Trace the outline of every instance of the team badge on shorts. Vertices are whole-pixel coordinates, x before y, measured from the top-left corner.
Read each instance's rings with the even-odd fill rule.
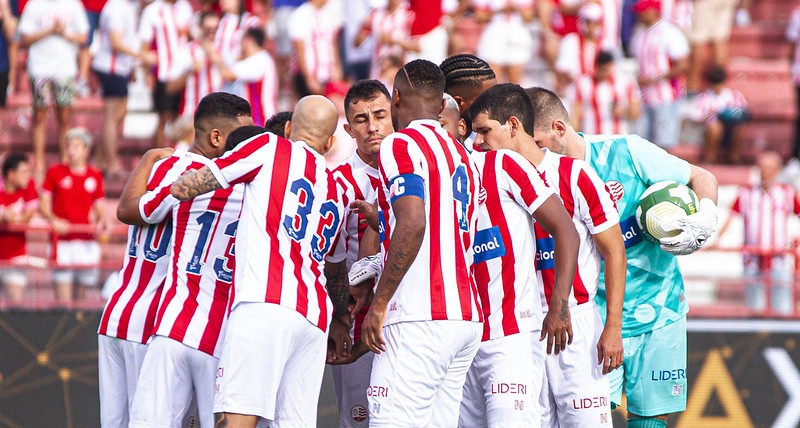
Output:
[[[362,422],[366,420],[368,415],[367,409],[363,405],[357,404],[351,408],[351,418],[356,422]]]
[[[619,182],[614,180],[610,180],[605,183],[608,192],[611,197],[612,201],[615,203],[619,202],[624,196],[624,189],[623,185]]]

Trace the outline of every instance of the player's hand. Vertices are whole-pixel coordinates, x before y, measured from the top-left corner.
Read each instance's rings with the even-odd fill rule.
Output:
[[[374,290],[373,292],[374,280],[367,280],[355,286],[351,286],[349,289],[350,295],[354,303],[352,304],[349,312],[351,322],[365,307],[369,306],[374,296]]]
[[[379,231],[379,226],[378,211],[376,206],[365,201],[361,200],[356,200],[350,204],[350,210],[364,217],[362,221],[366,222],[369,227],[376,231]]]
[[[352,346],[352,340],[349,333],[350,327],[349,315],[342,317],[337,316],[332,318],[331,324],[329,329],[328,350],[326,360],[329,362],[338,360],[340,358],[347,358],[350,354]]]
[[[603,369],[603,374],[607,374],[621,366],[624,358],[623,349],[623,345],[620,328],[605,326],[597,344],[598,364],[602,364]]]
[[[170,156],[174,153],[174,149],[170,147],[164,148],[156,148],[147,150],[147,151],[143,157],[147,157],[147,160],[154,163],[162,159],[164,159]]]
[[[66,220],[59,218],[52,218],[51,225],[54,231],[58,234],[64,234],[68,232],[69,228],[69,224]]]
[[[681,219],[676,220],[664,225],[664,230],[680,230],[680,233],[675,236],[662,238],[660,242],[663,250],[675,255],[685,255],[690,254],[696,251],[704,245],[714,232],[718,222],[716,210],[716,206],[710,199],[704,199],[700,201],[700,206],[698,212]]]
[[[567,299],[561,299],[561,303],[555,302],[555,296],[551,302],[551,306],[543,321],[540,341],[547,339],[546,346],[546,352],[548,355],[552,353],[557,354],[566,349],[567,344],[572,344],[573,338],[573,333],[571,323],[571,319]]]
[[[349,286],[355,286],[365,281],[378,277],[383,269],[383,259],[380,254],[375,254],[375,255],[364,257],[356,261],[351,267],[348,274]]]
[[[358,360],[360,357],[369,352],[369,350],[365,344],[361,341],[359,341],[354,344],[349,356],[345,357],[338,358],[334,360],[329,360],[326,362],[330,365],[345,365],[350,364]]]
[[[382,330],[386,315],[386,304],[373,304],[368,311],[362,324],[362,332],[361,339],[369,350],[377,354],[386,351],[385,342],[382,336]]]

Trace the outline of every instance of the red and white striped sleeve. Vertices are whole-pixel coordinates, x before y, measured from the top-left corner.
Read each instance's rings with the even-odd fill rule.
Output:
[[[508,180],[507,184],[507,188],[511,197],[531,215],[551,196],[554,194],[554,191],[546,182],[543,175],[526,159],[521,155],[515,152],[507,150],[499,150],[498,155],[502,157],[501,161],[501,166]]]
[[[235,149],[228,152],[223,156],[214,160],[209,166],[212,173],[224,189],[239,183],[244,183],[252,181],[264,165],[271,159],[266,152],[270,142],[276,142],[279,137],[274,134],[268,133],[264,133],[251,138],[239,144]]]
[[[343,227],[340,228],[329,254],[325,260],[336,264],[346,259],[348,251],[347,243],[348,239],[348,231],[346,226],[348,223],[347,216],[351,214],[349,207],[350,203],[356,199],[355,196],[354,184],[347,179],[347,174],[343,174],[341,170],[345,168],[352,169],[350,163],[345,163],[336,168],[331,174],[336,184],[339,199],[344,210],[344,215],[340,223]]]
[[[610,228],[619,223],[619,215],[616,206],[611,197],[609,191],[604,183],[593,169],[583,161],[579,160],[574,160],[574,167],[577,168],[577,177],[575,185],[577,186],[577,203],[578,207],[581,211],[581,216],[584,223],[592,235],[596,235]]]
[[[382,141],[379,153],[379,168],[384,185],[389,191],[389,198],[392,203],[396,197],[405,195],[406,189],[414,192],[419,191],[419,179],[424,183],[428,178],[422,166],[425,162],[425,158],[417,144],[413,139],[403,133],[392,133]],[[398,178],[403,177],[407,179],[417,176],[412,189],[407,189]]]
[[[157,164],[147,186],[148,191],[139,199],[139,207],[140,215],[144,221],[150,224],[155,224],[159,223],[172,213],[172,209],[178,205],[179,201],[170,194],[170,188],[174,181],[187,170],[201,168],[202,164],[195,162],[183,161],[180,156],[173,156],[159,164]]]

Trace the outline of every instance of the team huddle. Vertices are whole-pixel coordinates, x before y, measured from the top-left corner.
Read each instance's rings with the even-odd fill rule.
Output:
[[[438,66],[425,60],[410,61],[397,72],[391,93],[379,80],[356,81],[345,97],[346,130],[358,145],[355,153],[332,171],[322,157],[331,147],[338,117],[335,106],[322,96],[307,96],[298,102],[288,122],[274,133],[254,124],[248,102],[234,95],[214,92],[201,100],[194,117],[195,140],[188,152],[157,149],[147,152],[124,188],[117,214],[129,227],[128,250],[117,288],[107,303],[98,332],[102,426],[183,427],[199,422],[201,427],[314,427],[325,362],[332,365],[342,427],[611,427],[611,410],[626,395],[629,427],[665,427],[667,415],[686,409],[686,304],[676,255],[688,254],[700,248],[716,227],[717,182],[710,173],[673,156],[636,135],[584,135],[575,131],[558,96],[547,89],[497,83],[487,63],[471,55],[456,55]],[[688,185],[701,200],[696,213],[670,224],[675,233],[659,242],[644,239],[635,216],[640,197],[651,184],[669,180]]]

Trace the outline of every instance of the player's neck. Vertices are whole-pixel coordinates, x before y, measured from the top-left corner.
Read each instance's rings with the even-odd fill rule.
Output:
[[[544,157],[544,153],[536,144],[533,138],[525,138],[518,141],[518,142],[516,151],[524,157],[536,167],[539,167]]]
[[[85,172],[88,167],[88,162],[86,161],[75,161],[77,162],[72,162],[67,165],[72,172],[81,173]]]
[[[378,169],[378,158],[377,154],[375,155],[368,155],[364,153],[360,150],[356,148],[356,153],[359,158],[366,164],[375,169]]]
[[[574,134],[571,138],[567,140],[566,155],[573,158],[581,160],[585,160],[586,147],[586,143],[585,138],[576,132],[572,131]]]
[[[3,186],[5,194],[11,194],[16,192],[20,190],[22,190],[22,188],[18,188],[12,184],[8,181],[6,181]]]

